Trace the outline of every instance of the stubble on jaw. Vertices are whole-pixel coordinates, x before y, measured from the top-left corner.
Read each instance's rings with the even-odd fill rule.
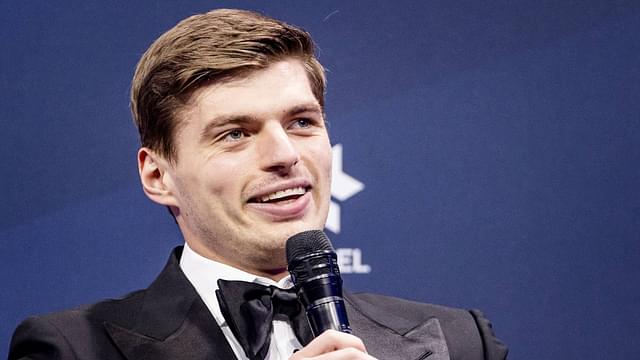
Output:
[[[212,219],[204,219],[200,216],[201,212],[184,205],[179,211],[183,224],[181,228],[185,240],[193,250],[205,257],[243,270],[252,274],[269,277],[285,272],[287,267],[285,246],[287,238],[276,241],[272,239],[265,241],[259,241],[260,235],[256,233],[248,234],[244,232],[241,239],[234,231],[212,221]],[[181,194],[188,204],[195,204],[190,194]],[[256,241],[246,241],[252,238]]]
[[[225,239],[233,244],[226,249],[232,254],[225,256],[216,252],[215,260],[230,265],[255,275],[278,279],[286,275],[287,267],[285,244],[286,239],[284,239],[277,245],[272,242],[255,242],[250,244],[242,241],[241,239]],[[205,246],[210,250],[217,248],[218,243],[215,238],[210,237],[205,240],[206,242]]]

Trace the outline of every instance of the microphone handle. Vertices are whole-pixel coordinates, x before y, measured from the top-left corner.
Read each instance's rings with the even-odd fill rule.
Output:
[[[342,280],[338,273],[329,273],[307,280],[301,284],[298,294],[299,299],[305,308],[307,317],[315,338],[326,330],[331,329],[347,333],[351,333],[351,329],[349,323],[342,293]]]
[[[347,317],[343,299],[339,297],[329,297],[321,299],[307,306],[306,313],[307,317],[315,338],[325,331],[331,329],[347,333],[352,333]]]

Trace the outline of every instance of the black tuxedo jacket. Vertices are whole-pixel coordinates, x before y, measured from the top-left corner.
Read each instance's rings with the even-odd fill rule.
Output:
[[[105,301],[71,310],[27,319],[16,330],[11,342],[9,359],[145,359],[160,360],[235,359],[233,352],[213,317],[179,267],[179,258],[183,248],[176,248],[164,269],[149,288],[132,293],[121,299]],[[467,311],[370,294],[344,294],[348,315],[354,333],[363,340],[369,353],[380,359],[433,360],[500,360],[506,358],[507,349],[493,334],[490,323],[477,311]]]

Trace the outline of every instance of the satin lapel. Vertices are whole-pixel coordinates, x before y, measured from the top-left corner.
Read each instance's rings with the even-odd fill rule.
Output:
[[[113,340],[125,357],[130,360],[178,360],[183,359],[187,360],[222,359],[236,359],[222,332],[215,322],[202,302],[195,302],[193,306],[183,323],[176,332],[163,339],[156,339],[110,323],[105,323],[105,327]]]
[[[393,319],[393,323],[382,324],[372,319],[361,309],[357,308],[345,295],[348,317],[354,334],[363,340],[369,353],[376,358],[388,360],[450,360],[445,338],[437,318],[430,318],[425,322],[414,326],[404,319],[397,317]]]
[[[176,248],[164,269],[158,277],[145,292],[142,304],[136,314],[136,319],[127,324],[105,322],[104,326],[113,341],[125,357],[130,360],[149,359],[159,360],[168,359],[236,359],[222,332],[208,309],[184,275],[179,267],[179,259],[182,248]]]

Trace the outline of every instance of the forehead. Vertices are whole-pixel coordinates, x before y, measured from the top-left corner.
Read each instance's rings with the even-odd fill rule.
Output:
[[[205,122],[213,120],[215,117],[239,115],[264,116],[270,116],[285,113],[292,108],[305,104],[319,104],[312,91],[308,77],[303,65],[298,60],[284,60],[272,64],[266,68],[250,72],[243,77],[209,85],[197,90],[193,95],[186,109],[184,120],[198,122],[198,120]]]

